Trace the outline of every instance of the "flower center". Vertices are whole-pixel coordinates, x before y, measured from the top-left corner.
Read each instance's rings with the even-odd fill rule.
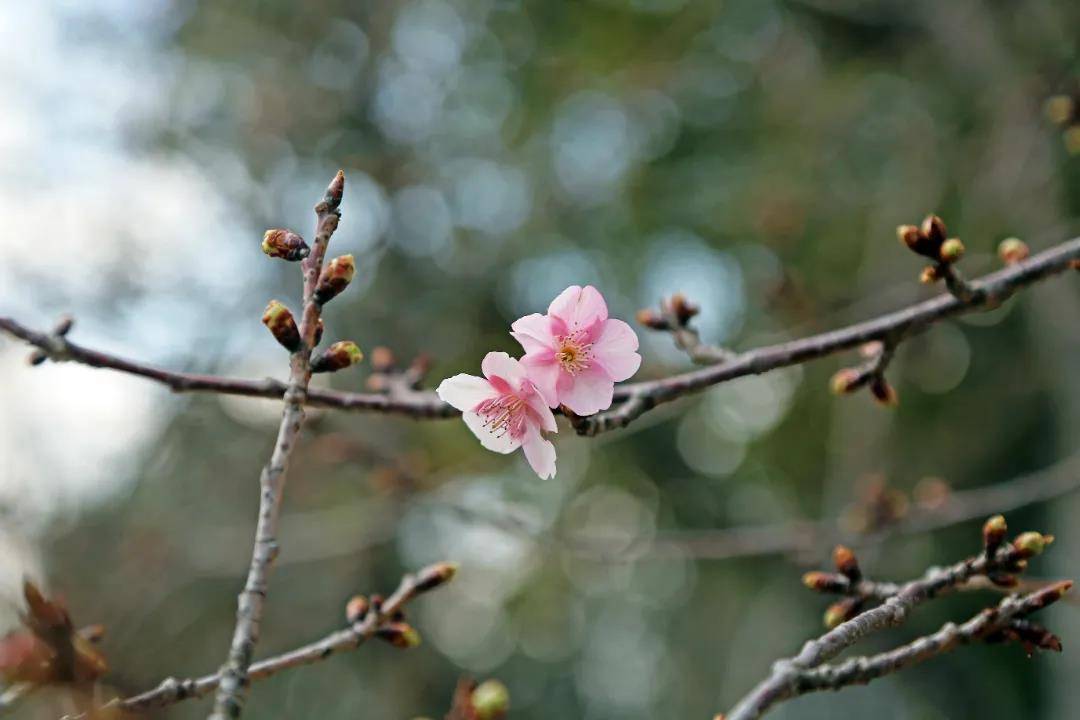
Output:
[[[589,367],[592,356],[592,343],[586,342],[585,331],[579,330],[557,338],[559,349],[556,356],[563,369],[571,374],[575,375]]]
[[[525,436],[527,410],[525,402],[520,398],[511,394],[506,394],[498,397],[485,400],[478,405],[475,411],[484,419],[483,426],[496,437],[502,437],[508,435],[517,441]]]

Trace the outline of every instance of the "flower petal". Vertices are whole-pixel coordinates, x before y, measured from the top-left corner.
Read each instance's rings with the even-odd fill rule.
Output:
[[[543,438],[538,430],[533,430],[526,435],[523,447],[526,458],[531,467],[541,479],[547,479],[555,476],[556,470],[556,453],[553,444],[549,441]]]
[[[558,391],[557,386],[561,372],[561,367],[553,353],[550,357],[526,355],[521,362],[526,370],[528,379],[532,382],[549,407],[556,407],[559,403]]]
[[[530,410],[530,420],[538,422],[541,429],[547,432],[558,433],[558,427],[556,423],[555,418],[542,394],[537,391],[523,396]]]
[[[488,352],[482,362],[481,367],[484,374],[489,380],[493,378],[501,378],[515,390],[520,387],[521,382],[526,376],[526,371],[515,358],[511,358],[506,352]]]
[[[562,320],[570,331],[586,327],[597,321],[607,320],[608,314],[606,303],[597,289],[592,286],[581,287],[576,285],[569,287],[553,300],[548,309],[548,314],[556,317]]]
[[[641,356],[636,352],[639,346],[637,335],[627,323],[616,319],[610,319],[605,322],[598,338],[594,343],[592,350],[595,358],[605,369],[613,381],[624,381],[637,372],[641,363]]]
[[[484,419],[477,413],[469,411],[463,413],[464,422],[479,440],[484,448],[502,454],[511,453],[521,445],[521,438],[515,439],[506,431],[494,431],[486,425]]]
[[[551,331],[551,324],[546,316],[536,313],[521,317],[511,325],[511,334],[522,346],[526,353],[536,353],[551,349],[555,346],[555,341]]]
[[[611,404],[613,399],[613,382],[602,368],[594,365],[583,372],[573,376],[573,383],[565,390],[561,390],[559,394],[559,402],[565,405],[577,415],[586,416],[608,408]]]
[[[488,381],[483,378],[467,374],[459,374],[442,381],[436,390],[437,395],[445,402],[462,411],[470,411],[483,401],[498,394]]]

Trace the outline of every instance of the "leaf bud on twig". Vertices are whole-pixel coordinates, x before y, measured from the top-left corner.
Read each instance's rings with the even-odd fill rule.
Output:
[[[323,351],[317,354],[311,361],[311,371],[314,373],[335,372],[349,367],[360,362],[363,358],[363,354],[358,346],[353,341],[340,341],[333,344]]]

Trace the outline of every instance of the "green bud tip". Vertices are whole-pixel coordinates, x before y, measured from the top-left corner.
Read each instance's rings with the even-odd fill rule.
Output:
[[[1018,238],[1011,237],[1002,241],[998,247],[998,256],[1004,264],[1009,265],[1020,262],[1027,258],[1030,254],[1030,250],[1026,243]]]
[[[1053,540],[1053,536],[1045,535],[1032,531],[1021,533],[1014,541],[1013,544],[1016,549],[1024,557],[1032,557],[1041,554],[1045,549]]]
[[[959,238],[950,238],[942,244],[939,254],[941,261],[945,263],[955,263],[961,259],[965,251],[965,247]]]
[[[492,679],[483,682],[474,689],[471,696],[471,702],[477,720],[497,720],[505,716],[510,706],[510,693],[504,684],[497,680]]]

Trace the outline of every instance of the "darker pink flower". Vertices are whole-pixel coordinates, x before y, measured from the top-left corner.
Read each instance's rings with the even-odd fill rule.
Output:
[[[437,387],[437,393],[442,400],[462,411],[464,421],[485,448],[506,455],[521,446],[532,469],[542,478],[554,477],[556,456],[554,445],[542,437],[542,432],[558,432],[553,414],[520,363],[503,352],[488,352],[482,363],[483,378],[465,374],[459,374],[445,380]]]
[[[577,415],[589,415],[608,408],[612,402],[614,383],[630,378],[639,368],[641,361],[636,334],[624,321],[609,318],[606,304],[600,293],[593,286],[571,286],[561,293],[549,306],[547,315],[531,314],[513,322],[511,335],[522,344],[526,354],[521,360],[532,380],[551,408],[563,404]]]

